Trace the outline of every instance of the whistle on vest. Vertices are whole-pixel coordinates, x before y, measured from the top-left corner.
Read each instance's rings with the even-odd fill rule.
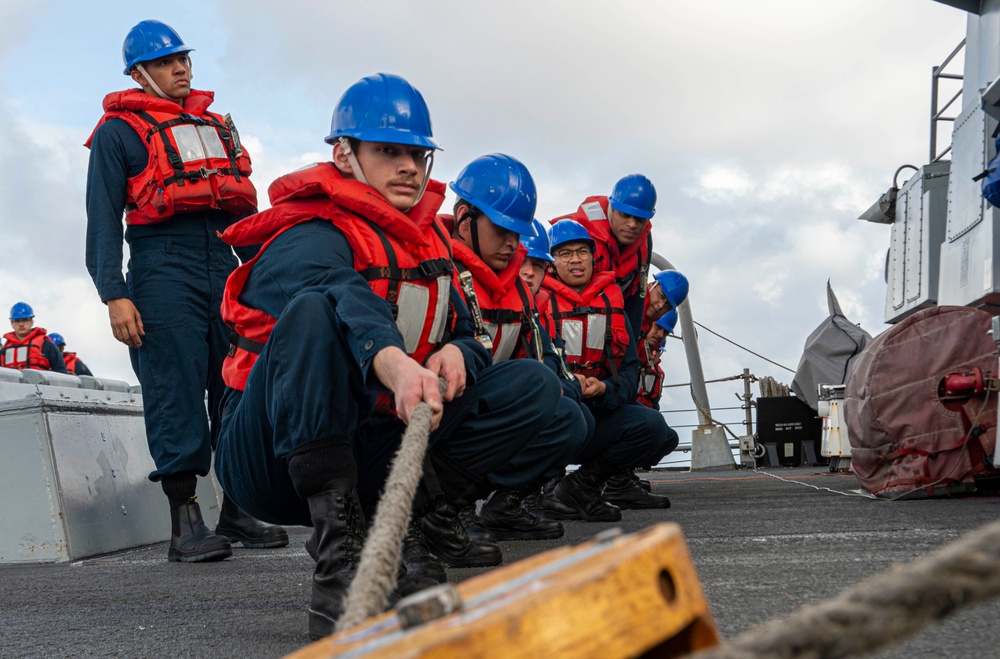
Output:
[[[472,275],[468,270],[462,270],[459,274],[459,279],[461,287],[475,327],[475,339],[483,345],[492,355],[493,351],[493,345],[492,338],[487,330],[486,330],[481,311],[475,292]]]

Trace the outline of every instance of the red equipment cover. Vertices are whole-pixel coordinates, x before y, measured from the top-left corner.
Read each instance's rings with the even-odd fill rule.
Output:
[[[937,387],[948,374],[970,372],[975,367],[996,376],[996,344],[989,334],[991,315],[984,311],[962,307],[939,306],[918,312],[875,338],[858,357],[847,382],[845,411],[852,450],[852,467],[865,490],[879,497],[919,498],[974,491],[974,475],[994,470],[991,465],[996,437],[997,393],[983,392],[964,399],[941,401]]]

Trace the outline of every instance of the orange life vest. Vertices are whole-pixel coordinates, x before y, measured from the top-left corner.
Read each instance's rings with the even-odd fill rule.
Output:
[[[22,370],[26,369],[43,370],[51,370],[51,364],[41,351],[45,341],[50,341],[44,328],[34,327],[24,339],[18,339],[14,331],[4,334],[4,342],[0,358],[0,367]]]
[[[252,171],[250,157],[240,143],[238,133],[230,120],[207,110],[214,98],[214,92],[192,90],[182,106],[174,102],[147,94],[139,88],[108,94],[104,100],[104,114],[96,127],[112,119],[121,119],[134,129],[143,141],[149,153],[148,167],[128,181],[127,193],[126,222],[131,225],[153,224],[164,221],[179,213],[219,209],[238,217],[256,212],[257,193],[249,178]],[[89,148],[94,133],[85,143]]]
[[[526,250],[519,246],[513,257],[504,269],[498,273],[491,268],[465,244],[453,239],[452,248],[456,270],[453,282],[462,295],[470,311],[476,331],[476,337],[492,354],[494,364],[510,359],[529,357],[540,359],[542,350],[540,344],[529,350],[528,346],[538,340],[534,319],[534,303],[519,275],[520,268],[526,255]],[[446,228],[453,226],[452,215],[439,216]]]
[[[331,163],[320,163],[277,179],[269,188],[272,208],[235,223],[222,234],[222,240],[233,246],[263,245],[256,256],[236,269],[228,278],[221,307],[222,317],[235,333],[230,351],[223,365],[223,378],[228,387],[243,390],[252,367],[273,329],[276,319],[265,312],[243,305],[239,299],[253,267],[272,242],[286,230],[298,224],[316,219],[328,220],[343,233],[352,250],[355,269],[366,278],[375,293],[389,302],[409,356],[422,364],[449,330],[450,295],[453,266],[451,261],[450,242],[434,215],[444,200],[445,185],[431,180],[420,202],[406,214],[397,210],[381,195],[368,185],[344,178]]]
[[[635,243],[621,247],[612,233],[609,218],[609,202],[607,196],[591,196],[586,199],[574,213],[553,219],[552,223],[562,219],[572,219],[585,227],[595,243],[594,264],[594,271],[613,271],[615,280],[627,299],[638,292],[643,299],[646,294],[646,280],[648,275],[652,250],[651,222],[647,222]]]
[[[648,342],[641,337],[638,341],[639,373],[639,381],[637,397],[637,402],[647,407],[656,409],[662,394],[662,387],[664,372],[658,363],[653,366],[648,347]]]
[[[543,323],[549,328],[557,347],[561,347],[567,365],[573,373],[601,379],[614,378],[617,383],[617,374],[630,341],[625,322],[622,293],[614,281],[614,275],[610,272],[596,272],[585,289],[579,294],[551,274],[545,277],[542,286],[550,294],[548,309],[539,310],[546,317]]]
[[[76,375],[76,365],[79,360],[76,352],[65,352],[62,354],[66,367],[67,373],[72,375]]]

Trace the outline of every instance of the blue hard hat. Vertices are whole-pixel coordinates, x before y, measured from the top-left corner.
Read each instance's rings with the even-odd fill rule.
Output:
[[[536,230],[532,224],[537,202],[537,195],[534,182],[526,167],[515,158],[502,154],[492,154],[477,158],[466,166],[449,186],[458,197],[482,211],[495,225],[522,235],[535,236]]]
[[[575,241],[582,241],[588,243],[592,251],[595,249],[595,244],[586,228],[574,220],[565,219],[557,222],[549,228],[549,233],[550,253],[554,254],[557,247],[563,244]]]
[[[667,312],[656,321],[656,324],[663,328],[668,334],[672,334],[677,322],[678,318],[676,310],[672,309]]]
[[[10,315],[10,320],[29,319],[34,317],[34,312],[30,305],[24,302],[18,302],[11,308]]]
[[[675,270],[665,270],[653,275],[671,306],[675,309],[686,299],[689,291],[689,284],[687,278],[682,274]]]
[[[535,236],[526,235],[522,235],[520,242],[523,247],[527,250],[527,257],[539,259],[549,262],[554,262],[549,249],[549,242],[548,235],[540,220],[534,219],[532,225],[536,232]]]
[[[410,145],[433,149],[441,149],[433,138],[429,111],[421,94],[406,80],[396,75],[379,73],[364,78],[347,89],[336,105],[331,122],[331,132],[324,140],[329,144],[333,144],[342,136],[364,141]]]
[[[122,49],[122,54],[125,65],[124,75],[129,75],[131,70],[136,64],[153,60],[177,53],[194,51],[194,49],[186,46],[176,31],[166,24],[156,20],[144,20],[133,27],[126,36]]]
[[[54,332],[47,335],[55,345],[58,346],[65,345],[65,341],[61,334],[55,333]]]
[[[609,205],[615,210],[636,217],[647,219],[652,218],[655,212],[656,196],[655,188],[650,180],[641,174],[633,174],[624,177],[616,183],[609,198]]]

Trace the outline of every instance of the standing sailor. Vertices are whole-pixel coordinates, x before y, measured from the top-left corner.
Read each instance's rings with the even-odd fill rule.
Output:
[[[216,236],[235,220],[256,210],[256,192],[250,180],[251,163],[231,120],[208,110],[215,94],[192,89],[190,50],[172,28],[156,20],[145,20],[130,30],[123,44],[124,73],[140,86],[105,96],[104,114],[87,143],[91,150],[87,184],[87,265],[102,301],[107,305],[113,335],[128,347],[132,364],[142,388],[147,442],[156,467],[148,478],[160,484],[169,501],[171,524],[168,560],[190,562],[223,559],[231,554],[231,540],[249,547],[276,547],[288,544],[285,530],[261,525],[225,499],[215,534],[206,527],[196,497],[196,477],[208,475],[214,438],[217,434],[222,389],[221,366],[230,342],[218,311],[226,278],[238,263],[232,250]],[[122,278],[122,212],[128,228],[123,232],[130,249],[127,280]],[[211,424],[205,415],[206,390]]]

